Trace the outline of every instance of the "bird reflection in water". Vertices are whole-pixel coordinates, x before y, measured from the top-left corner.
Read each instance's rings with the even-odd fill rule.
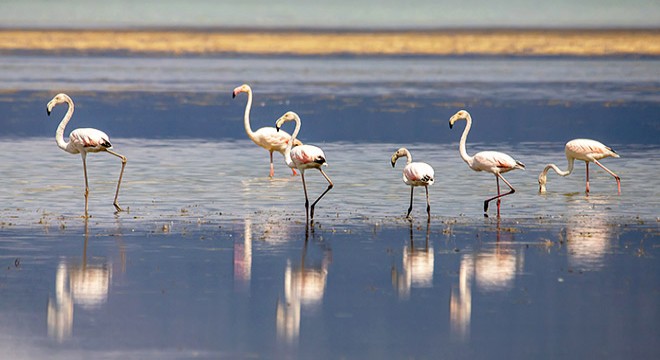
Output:
[[[71,337],[73,328],[74,305],[78,305],[87,310],[95,309],[106,303],[110,285],[112,281],[112,264],[108,262],[91,263],[87,261],[87,250],[89,235],[86,219],[85,224],[85,236],[83,249],[82,262],[62,260],[58,266],[55,278],[55,299],[49,297],[47,315],[48,336],[61,342]]]
[[[567,250],[568,263],[571,268],[590,271],[599,270],[604,266],[606,255],[612,252],[612,239],[614,236],[614,228],[607,223],[607,215],[604,211],[601,213],[594,213],[594,208],[605,208],[608,204],[607,198],[598,198],[591,196],[587,202],[580,201],[576,201],[569,203],[568,210],[568,219],[566,229],[559,235],[561,240],[566,244]]]
[[[248,292],[250,287],[252,264],[252,223],[250,218],[245,218],[244,234],[243,241],[234,241],[233,258],[234,279],[235,289],[242,292]]]
[[[429,245],[430,229],[430,225],[427,221],[426,228],[426,236],[424,246],[420,247],[415,247],[414,240],[413,223],[410,221],[409,230],[409,243],[403,247],[403,254],[401,271],[394,264],[391,270],[392,284],[400,299],[407,300],[410,296],[411,288],[430,288],[433,284],[434,262],[434,254],[433,247]]]
[[[483,292],[507,291],[512,289],[516,275],[522,272],[524,265],[524,253],[512,245],[514,229],[502,229],[498,218],[496,232],[496,241],[493,246],[487,246],[482,250],[474,253],[464,254],[461,258],[459,269],[458,284],[452,286],[450,298],[450,328],[452,336],[458,340],[465,341],[469,339],[472,307],[472,284],[474,283],[477,289]],[[507,239],[502,239],[502,233],[509,235]]]
[[[284,276],[284,299],[278,298],[276,314],[276,323],[278,340],[283,343],[296,344],[300,334],[301,311],[303,307],[308,311],[316,312],[321,306],[326,286],[329,265],[332,261],[332,251],[326,244],[318,243],[321,254],[315,254],[308,250],[309,227],[308,227],[299,265],[292,265],[291,260],[287,261]]]

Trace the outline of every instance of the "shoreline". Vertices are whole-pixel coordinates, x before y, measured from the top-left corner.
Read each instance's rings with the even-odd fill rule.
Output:
[[[422,30],[300,30],[290,29],[276,30],[210,29],[180,29],[52,30],[29,29],[25,30],[1,29],[0,34],[0,52],[9,53],[32,52],[60,53],[64,52],[79,53],[122,52],[129,54],[162,54],[185,55],[237,54],[256,55],[321,55],[394,56],[398,55],[447,56],[621,56],[660,57],[660,30],[624,29],[620,30],[568,29],[544,30],[488,29]]]

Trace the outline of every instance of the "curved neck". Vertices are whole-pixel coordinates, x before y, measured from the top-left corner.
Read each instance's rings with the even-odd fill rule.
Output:
[[[245,130],[249,138],[253,140],[254,142],[254,133],[251,128],[250,123],[250,112],[252,104],[252,93],[251,89],[247,92],[248,98],[244,114],[244,124]]]
[[[469,113],[466,118],[466,125],[461,137],[459,145],[459,150],[461,158],[471,167],[473,162],[473,158],[467,154],[466,147],[466,142],[467,136],[470,130],[472,121]]]
[[[404,153],[406,157],[407,161],[406,160],[406,165],[408,165],[412,163],[412,156],[410,152],[406,149],[404,149]]]
[[[545,179],[550,169],[554,170],[558,175],[563,176],[567,176],[571,174],[573,170],[574,166],[574,159],[572,158],[568,158],[568,170],[564,171],[560,169],[554,164],[547,164],[542,173],[542,177]]]
[[[294,167],[293,162],[291,156],[291,152],[293,145],[300,130],[301,124],[301,123],[300,119],[296,116],[294,119],[296,125],[291,137],[288,141],[284,154],[286,164],[290,167]]]
[[[66,126],[72,117],[74,110],[74,103],[70,97],[66,96],[65,101],[68,105],[68,109],[64,117],[60,123],[56,131],[56,136],[55,136],[58,147],[66,151],[67,151],[68,143],[64,139],[64,131]]]

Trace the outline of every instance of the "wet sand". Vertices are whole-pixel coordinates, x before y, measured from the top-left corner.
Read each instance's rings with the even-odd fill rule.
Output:
[[[93,52],[113,51],[135,53],[212,54],[222,53],[261,54],[335,55],[339,54],[360,55],[472,55],[510,56],[515,55],[538,56],[660,56],[660,31],[652,30],[490,30],[380,32],[284,31],[255,31],[141,30],[70,30],[0,30],[0,51]]]

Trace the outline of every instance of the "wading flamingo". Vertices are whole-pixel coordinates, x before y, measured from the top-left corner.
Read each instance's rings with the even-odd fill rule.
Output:
[[[331,180],[320,166],[327,165],[326,159],[322,149],[315,146],[307,145],[299,145],[292,149],[293,141],[289,141],[284,153],[286,163],[290,168],[300,170],[304,191],[305,197],[306,219],[313,221],[315,206],[318,202],[327,192],[333,188],[333,184]],[[304,174],[306,169],[312,168],[318,169],[328,183],[327,189],[309,206],[309,202],[307,192]],[[289,111],[276,121],[276,128],[279,132],[281,127],[285,122],[292,121],[296,122],[295,129],[291,137],[294,142],[301,126],[301,122],[300,118],[295,112]]]
[[[58,147],[67,152],[72,154],[76,154],[80,153],[82,158],[85,181],[85,213],[84,217],[88,219],[88,201],[89,189],[86,165],[86,159],[87,153],[94,153],[104,151],[109,153],[121,159],[122,164],[113,204],[118,212],[122,210],[118,203],[118,196],[124,170],[127,161],[126,157],[111,150],[112,148],[108,135],[99,130],[91,128],[81,128],[73,130],[70,134],[69,143],[65,142],[63,134],[66,126],[70,120],[74,111],[74,104],[71,98],[67,94],[59,93],[47,105],[47,114],[50,115],[53,108],[57,105],[63,103],[68,103],[68,109],[64,117],[60,123],[56,131],[56,140]]]
[[[574,166],[575,159],[585,161],[586,167],[586,193],[588,194],[590,190],[589,183],[589,162],[593,162],[602,168],[616,179],[618,191],[619,195],[621,192],[620,181],[620,177],[610,170],[601,164],[598,160],[609,157],[619,158],[619,155],[611,148],[597,141],[589,139],[574,139],[565,144],[565,152],[568,163],[568,169],[565,171],[560,170],[555,164],[548,164],[540,174],[538,179],[539,185],[539,192],[543,194],[546,190],[547,174],[551,168],[560,176],[567,176],[572,173]]]
[[[405,148],[400,148],[391,156],[391,164],[394,168],[398,158],[406,157],[406,165],[403,170],[403,182],[411,187],[410,205],[406,216],[409,220],[413,205],[413,191],[416,186],[423,186],[426,192],[427,208],[427,222],[430,221],[430,203],[429,199],[428,186],[434,184],[434,171],[432,167],[426,163],[420,162],[412,162],[412,154]]]
[[[525,169],[525,165],[521,162],[514,159],[505,153],[493,151],[483,151],[476,154],[473,157],[468,155],[466,149],[466,141],[468,133],[471,127],[472,120],[470,114],[464,110],[460,110],[450,118],[449,122],[450,130],[454,123],[459,120],[466,120],[467,123],[460,140],[459,150],[461,158],[465,161],[472,170],[489,172],[495,175],[497,183],[497,189],[498,195],[484,201],[484,215],[487,216],[488,205],[490,201],[497,199],[497,215],[500,216],[500,198],[507,195],[513,194],[515,190],[507,180],[501,175],[515,169]],[[510,192],[503,194],[500,193],[499,179],[502,179],[505,184],[510,188]]]
[[[283,155],[291,136],[284,131],[278,131],[272,127],[263,127],[254,132],[252,131],[249,117],[252,104],[252,91],[250,85],[244,84],[233,89],[232,98],[234,98],[241,92],[247,93],[248,97],[244,115],[244,124],[245,130],[249,138],[257,145],[269,151],[270,157],[270,171],[269,175],[272,179],[274,175],[273,156],[273,152],[276,151]],[[302,143],[296,139],[294,145],[302,145]],[[296,171],[292,168],[293,175],[296,175]]]

